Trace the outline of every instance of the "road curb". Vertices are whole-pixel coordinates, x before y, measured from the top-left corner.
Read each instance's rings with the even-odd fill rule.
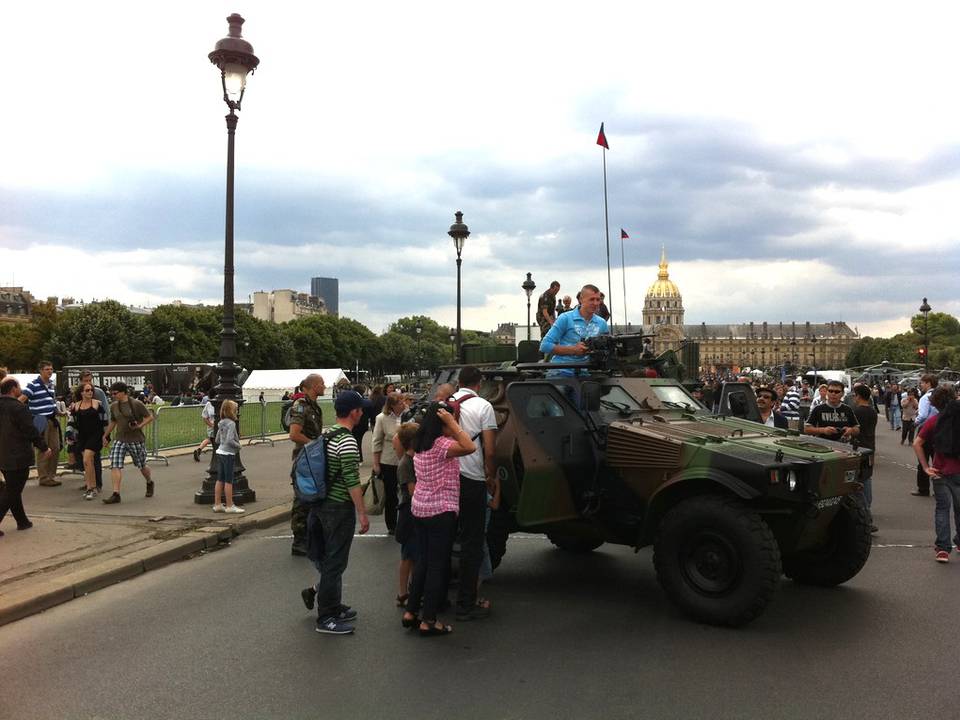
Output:
[[[43,611],[98,590],[187,558],[197,553],[217,546],[242,533],[271,526],[290,519],[290,505],[282,504],[246,515],[229,525],[209,526],[191,530],[176,538],[118,557],[106,559],[93,566],[58,576],[40,580],[36,583],[0,597],[0,626]]]

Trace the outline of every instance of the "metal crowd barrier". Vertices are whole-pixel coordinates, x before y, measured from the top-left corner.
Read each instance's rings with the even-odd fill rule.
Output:
[[[165,450],[198,446],[207,435],[207,427],[201,416],[203,405],[187,405],[175,406],[164,405],[151,410],[155,418],[146,432],[147,462],[162,462],[168,465],[170,459],[161,452]],[[275,440],[270,436],[285,433],[282,424],[282,416],[287,402],[279,401],[260,403],[256,401],[242,404],[240,411],[240,437],[248,446],[268,443],[272,446]],[[330,426],[335,420],[332,399],[322,397],[318,403],[323,413],[324,427]],[[65,445],[60,452],[59,465],[65,465],[68,460]],[[108,456],[108,450],[104,448],[103,457]],[[65,419],[61,418],[61,425],[65,426]]]

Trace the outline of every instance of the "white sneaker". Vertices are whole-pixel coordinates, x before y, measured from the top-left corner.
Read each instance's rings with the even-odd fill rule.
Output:
[[[224,512],[234,514],[239,513],[243,513],[246,511],[242,508],[234,505],[232,505],[225,508]]]
[[[223,505],[218,505],[216,504],[212,506],[212,511],[216,513],[220,513],[225,512],[225,506]]]

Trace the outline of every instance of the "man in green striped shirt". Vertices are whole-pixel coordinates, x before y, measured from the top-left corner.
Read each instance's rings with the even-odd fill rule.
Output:
[[[361,419],[363,411],[363,398],[353,390],[341,392],[335,399],[334,406],[337,418],[334,429],[324,434],[327,439],[328,486],[326,500],[311,509],[308,519],[308,534],[311,544],[322,536],[322,547],[317,554],[315,564],[320,574],[320,581],[316,586],[302,591],[302,597],[309,610],[316,601],[318,616],[316,627],[317,632],[329,634],[349,634],[355,630],[351,623],[357,616],[357,611],[342,603],[342,576],[347,567],[352,539],[359,519],[361,535],[369,531],[369,520],[365,510],[359,478],[360,455],[356,440],[350,432]]]

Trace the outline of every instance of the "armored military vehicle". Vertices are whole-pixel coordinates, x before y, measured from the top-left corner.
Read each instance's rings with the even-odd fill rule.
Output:
[[[799,583],[833,587],[854,577],[866,563],[871,548],[870,519],[862,499],[860,476],[870,461],[869,452],[763,425],[750,387],[728,382],[721,395],[721,415],[711,415],[679,381],[683,371],[672,352],[653,359],[639,336],[609,336],[593,339],[589,364],[563,367],[579,374],[554,377],[555,365],[514,363],[486,369],[481,394],[493,404],[500,428],[494,453],[504,504],[492,521],[487,541],[495,564],[505,555],[509,532],[544,533],[557,547],[570,552],[588,552],[607,542],[639,548],[653,544],[655,572],[667,596],[689,616],[710,624],[737,626],[759,617],[773,597],[783,574]],[[454,380],[456,368],[449,368],[437,381]]]

